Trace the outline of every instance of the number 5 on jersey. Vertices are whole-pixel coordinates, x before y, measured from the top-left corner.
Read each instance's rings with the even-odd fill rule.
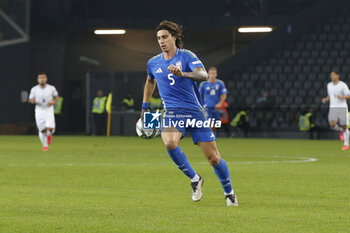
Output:
[[[171,80],[170,85],[174,85],[175,83],[175,81],[173,77],[172,78],[173,74],[171,73],[169,74],[168,75],[168,79]]]

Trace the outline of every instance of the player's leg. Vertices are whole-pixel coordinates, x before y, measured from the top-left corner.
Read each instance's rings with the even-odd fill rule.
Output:
[[[212,166],[220,181],[223,187],[225,194],[226,195],[233,194],[233,190],[230,179],[230,175],[228,167],[226,163],[221,157],[216,145],[216,141],[211,141],[207,142],[198,142],[198,144],[201,149],[205,155],[208,161]]]
[[[349,148],[349,131],[347,127],[347,125],[343,125],[341,126],[343,130],[343,136],[344,140],[343,138],[344,144],[342,150],[348,150]]]
[[[201,189],[202,183],[203,185],[203,180],[194,170],[187,159],[186,155],[184,153],[178,145],[183,135],[179,130],[175,128],[170,127],[168,128],[164,128],[161,134],[161,137],[170,157],[175,163],[182,172],[191,179],[192,193],[192,201],[199,201],[202,196]]]
[[[54,128],[46,128],[47,140],[48,144],[51,144],[52,142],[52,136],[54,132]]]
[[[348,122],[348,113],[347,109],[340,109],[341,113],[339,116],[339,124],[340,124],[343,131],[344,141],[344,145],[342,149],[343,150],[348,150],[349,148],[349,131],[347,126]]]
[[[162,131],[161,136],[161,137],[166,148],[171,158],[182,172],[192,180],[196,175],[196,173],[189,163],[186,156],[183,151],[182,151],[178,145],[182,136],[182,134],[178,129],[170,127],[172,128],[166,128]]]
[[[45,119],[42,114],[36,114],[35,116],[37,128],[38,128],[38,135],[41,142],[43,146],[43,149],[41,150],[46,151],[48,149],[47,138],[46,132]]]
[[[332,129],[336,131],[341,131],[342,133],[343,129],[343,128],[337,124],[337,121],[333,120],[332,119],[329,123],[329,124],[331,128]]]
[[[47,140],[48,144],[51,144],[52,142],[52,136],[54,132],[55,128],[55,120],[54,113],[47,114],[45,122],[46,132],[47,136]]]
[[[204,153],[207,159],[214,169],[215,172],[224,190],[226,201],[228,206],[237,206],[238,204],[237,198],[234,192],[231,182],[230,173],[227,164],[221,157],[219,152],[217,148],[216,141],[198,141],[198,144]]]
[[[48,150],[47,133],[47,130],[45,129],[41,131],[39,131],[39,137],[41,142],[43,146],[43,149],[41,150],[46,151]]]
[[[341,131],[341,132],[343,131],[342,126],[341,128],[338,124],[339,118],[339,109],[335,108],[330,108],[329,112],[328,117],[329,124],[331,128],[332,129],[336,131]]]
[[[339,136],[341,141],[344,141],[344,131],[342,127],[338,125],[339,118],[338,117],[339,113],[338,109],[332,108],[330,108],[328,116],[328,119],[330,127],[333,130],[341,132]]]

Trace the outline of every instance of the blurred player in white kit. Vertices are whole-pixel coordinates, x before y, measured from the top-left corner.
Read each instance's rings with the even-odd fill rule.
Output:
[[[333,69],[330,75],[331,81],[327,86],[328,96],[322,99],[322,103],[330,102],[328,120],[329,120],[329,124],[332,129],[340,132],[340,139],[345,142],[341,150],[345,151],[349,150],[349,137],[348,120],[349,122],[348,115],[348,110],[347,99],[350,99],[350,91],[348,87],[344,82],[340,80],[340,73],[337,69]]]
[[[38,73],[38,84],[32,88],[30,93],[28,102],[36,105],[35,110],[35,115],[36,123],[39,133],[39,138],[43,146],[42,151],[48,151],[48,144],[51,144],[52,140],[52,135],[54,132],[55,128],[54,107],[53,107],[58,100],[59,97],[56,89],[54,86],[47,84],[47,75],[44,73]]]

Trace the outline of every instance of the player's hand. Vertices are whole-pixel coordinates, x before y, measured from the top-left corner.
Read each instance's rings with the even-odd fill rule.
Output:
[[[141,109],[141,113],[140,118],[143,119],[144,113],[144,112],[149,111],[151,110],[147,109],[149,110]]]
[[[221,109],[222,107],[223,106],[219,103],[215,105],[215,109]]]
[[[329,101],[328,100],[327,98],[322,98],[322,103],[325,104]]]
[[[336,97],[339,99],[345,99],[345,96],[339,95]]]
[[[179,77],[183,77],[183,72],[176,66],[172,64],[168,67],[168,71],[169,71],[174,74],[174,75]]]
[[[51,101],[47,104],[49,107],[54,105],[55,103],[55,101]]]
[[[31,98],[33,99],[29,99],[28,102],[32,104],[35,104],[36,103],[35,98]]]

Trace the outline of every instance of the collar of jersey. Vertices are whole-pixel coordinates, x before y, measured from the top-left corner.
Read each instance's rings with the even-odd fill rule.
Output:
[[[335,85],[334,82],[331,82],[333,86],[334,86],[338,85],[341,81],[340,79]]]
[[[179,52],[179,48],[178,47],[175,54],[171,59],[167,60],[164,58],[164,55],[163,52],[161,56],[163,60],[169,62],[173,60],[178,53]]]

